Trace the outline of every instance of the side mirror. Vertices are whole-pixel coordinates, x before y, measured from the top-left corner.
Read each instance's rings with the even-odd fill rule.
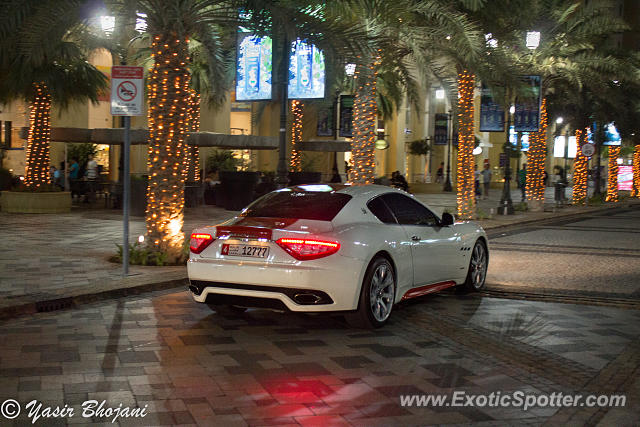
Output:
[[[453,225],[454,223],[454,217],[449,213],[446,212],[442,214],[442,219],[441,217],[440,225],[444,227],[445,226]]]

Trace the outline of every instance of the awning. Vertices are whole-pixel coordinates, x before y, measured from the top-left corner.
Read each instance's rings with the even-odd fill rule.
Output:
[[[231,149],[268,150],[278,148],[278,138],[252,135],[233,135],[209,132],[197,132],[188,134],[187,144],[205,147],[215,147]],[[99,128],[95,129],[54,127],[51,130],[51,140],[56,142],[73,143],[89,143],[115,145],[122,145],[124,140],[124,128]],[[149,137],[149,131],[145,129],[130,129],[130,139],[132,145],[147,145]],[[28,133],[28,127],[22,127],[20,133],[20,137],[26,140]]]

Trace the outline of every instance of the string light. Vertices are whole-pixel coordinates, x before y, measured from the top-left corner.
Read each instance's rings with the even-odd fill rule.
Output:
[[[50,150],[51,128],[50,120],[51,104],[51,98],[48,87],[42,82],[34,84],[35,95],[31,104],[30,123],[27,141],[26,155],[25,178],[24,182],[27,187],[34,189],[51,184],[50,167]]]
[[[152,48],[154,63],[148,78],[148,116],[150,136],[148,150],[148,160],[149,180],[146,216],[147,235],[149,244],[169,255],[170,260],[179,257],[184,240],[182,229],[184,218],[184,178],[183,169],[186,147],[185,140],[188,129],[188,120],[187,113],[190,95],[189,86],[190,76],[186,67],[188,56],[187,46],[188,40],[157,35],[153,37]]]
[[[475,76],[466,70],[458,74],[458,119],[459,129],[457,163],[457,208],[458,218],[463,219],[474,219],[475,211],[475,159],[473,155],[473,150],[475,145],[474,124],[474,107],[473,103]]]
[[[546,107],[546,99],[543,99],[540,112],[540,126],[537,132],[529,134],[530,147],[527,154],[526,192],[528,200],[544,202],[544,195],[545,189],[544,176],[547,152],[546,143],[546,134],[548,122]]]
[[[631,196],[634,197],[640,198],[640,144],[634,146],[633,163],[633,184],[631,192]]]
[[[377,136],[376,117],[377,113],[376,100],[376,91],[377,69],[381,62],[380,50],[375,59],[365,66],[357,66],[355,76],[358,86],[354,100],[353,111],[353,129],[352,154],[353,166],[351,176],[353,184],[370,184],[374,182],[375,176],[375,143]]]
[[[573,190],[573,205],[582,205],[586,204],[587,198],[587,166],[588,158],[582,154],[581,148],[587,141],[587,135],[588,129],[582,130],[578,129],[575,133],[577,151],[574,163],[574,172],[573,177],[574,181]]]
[[[188,182],[200,181],[201,177],[200,172],[201,165],[200,164],[199,147],[194,145],[187,145],[185,152],[185,157],[183,171],[183,179]],[[200,128],[200,95],[194,90],[190,88],[187,112],[187,120],[189,132],[199,132]]]
[[[618,165],[617,160],[619,156],[621,150],[621,146],[609,146],[608,176],[608,182],[607,195],[605,200],[608,202],[618,202]]]
[[[293,117],[291,144],[292,142],[292,150],[290,162],[290,170],[293,172],[302,172],[301,156],[301,152],[295,148],[302,140],[303,116],[303,109],[304,105],[298,100],[291,100],[291,109]]]

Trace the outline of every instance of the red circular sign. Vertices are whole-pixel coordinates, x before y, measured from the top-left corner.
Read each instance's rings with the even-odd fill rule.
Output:
[[[586,157],[592,157],[596,150],[595,149],[595,145],[590,143],[585,143],[587,144],[582,145],[581,150],[582,154]]]
[[[136,86],[133,82],[129,81],[123,81],[118,85],[117,90],[117,94],[118,98],[126,102],[131,101],[135,98],[137,94],[137,90]]]

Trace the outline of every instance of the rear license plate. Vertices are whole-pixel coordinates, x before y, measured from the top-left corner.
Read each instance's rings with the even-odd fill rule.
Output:
[[[265,246],[243,245],[223,244],[221,255],[234,256],[248,257],[261,258],[265,258],[268,256],[269,248]]]

